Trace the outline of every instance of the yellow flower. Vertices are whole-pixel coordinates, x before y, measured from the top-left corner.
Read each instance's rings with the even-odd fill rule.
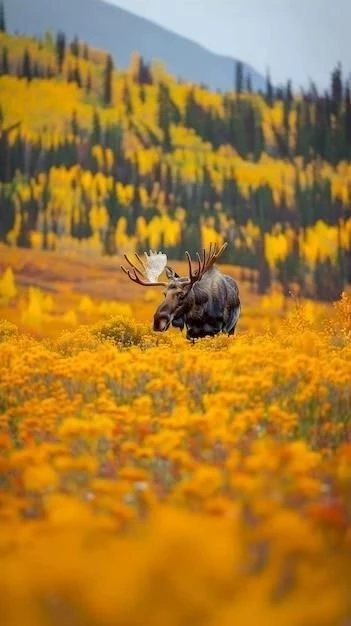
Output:
[[[49,464],[43,464],[34,465],[31,467],[27,467],[24,472],[23,477],[24,486],[27,491],[44,491],[49,490],[55,488],[58,480],[57,474]]]

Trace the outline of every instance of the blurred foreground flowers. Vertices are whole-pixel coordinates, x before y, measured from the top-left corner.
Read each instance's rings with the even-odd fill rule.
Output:
[[[0,601],[3,626],[33,626],[67,624],[74,626],[179,626],[273,625],[344,626],[350,618],[351,528],[351,391],[350,300],[346,295],[318,324],[300,307],[274,332],[239,334],[236,338],[218,337],[190,346],[177,334],[155,335],[123,316],[67,332],[54,339],[33,340],[7,321],[0,324]],[[88,310],[92,303],[85,299],[81,307]]]

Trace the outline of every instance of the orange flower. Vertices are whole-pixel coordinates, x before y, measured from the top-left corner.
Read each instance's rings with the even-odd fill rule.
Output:
[[[29,491],[46,491],[55,488],[58,478],[56,473],[49,464],[43,463],[41,464],[35,465],[27,467],[24,471],[23,477],[24,485],[25,489]]]

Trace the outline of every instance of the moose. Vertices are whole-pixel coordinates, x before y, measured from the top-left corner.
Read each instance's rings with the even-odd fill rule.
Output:
[[[153,327],[154,331],[162,332],[168,330],[171,325],[182,330],[186,327],[186,339],[193,340],[207,336],[212,336],[222,333],[233,335],[239,318],[241,309],[238,286],[234,279],[228,275],[224,274],[214,265],[227,246],[226,242],[220,247],[211,243],[208,252],[204,249],[201,256],[196,251],[197,263],[194,270],[192,261],[189,251],[185,253],[188,263],[188,277],[180,276],[173,269],[167,265],[167,255],[149,250],[150,254],[144,253],[145,260],[135,253],[138,265],[129,260],[128,255],[123,255],[130,267],[120,267],[134,283],[144,286],[165,286],[164,300],[159,306],[154,314]],[[157,280],[164,270],[168,281]]]

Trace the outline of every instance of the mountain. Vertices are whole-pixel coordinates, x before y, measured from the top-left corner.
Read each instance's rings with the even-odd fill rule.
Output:
[[[196,43],[143,18],[102,0],[5,0],[5,12],[8,31],[40,36],[47,30],[55,31],[62,30],[70,40],[76,35],[90,45],[109,51],[118,67],[127,67],[132,51],[138,51],[147,62],[156,59],[161,60],[172,74],[185,80],[205,84],[211,89],[229,90],[233,88],[236,60],[216,54]],[[263,89],[265,82],[262,76],[248,65],[244,64],[244,76],[250,75],[253,89]]]

